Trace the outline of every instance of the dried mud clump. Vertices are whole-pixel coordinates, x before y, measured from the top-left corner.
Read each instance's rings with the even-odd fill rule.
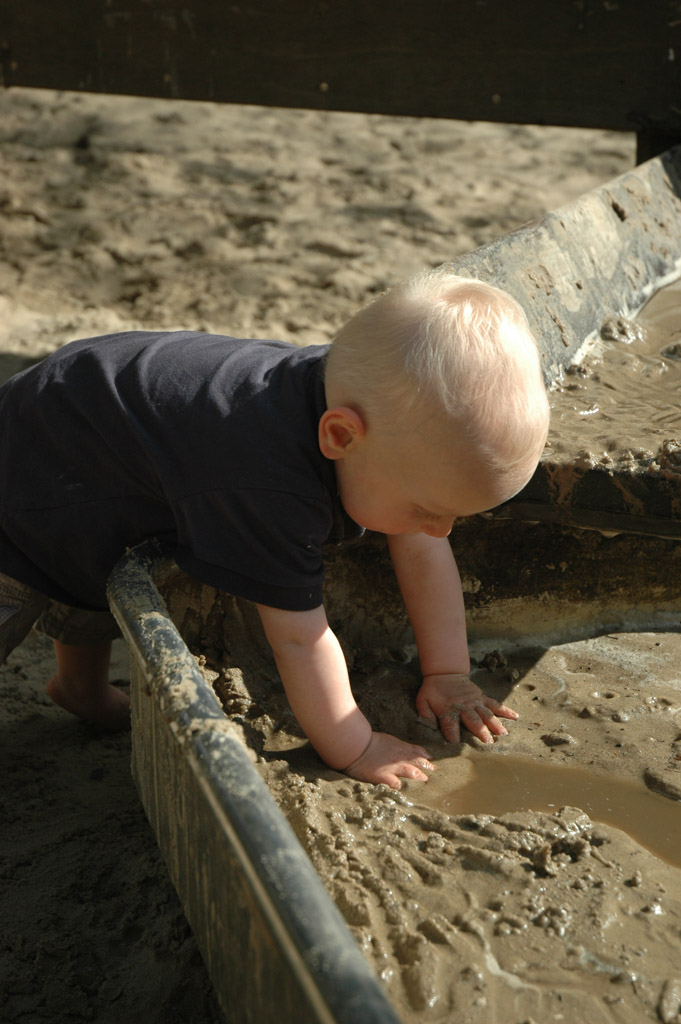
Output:
[[[644,332],[641,325],[624,317],[609,317],[601,323],[600,335],[603,340],[630,344],[636,342],[642,342],[644,339]]]

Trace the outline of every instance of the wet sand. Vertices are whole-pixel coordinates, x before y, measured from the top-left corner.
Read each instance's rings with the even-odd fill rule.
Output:
[[[308,342],[324,341],[364,299],[401,277],[487,242],[621,172],[633,164],[633,138],[606,133],[264,110],[19,91],[0,95],[0,241],[0,370],[4,377],[72,338],[135,327],[187,327]],[[662,835],[680,794],[678,635],[674,632],[595,635],[591,638],[529,651],[497,641],[473,648],[480,685],[505,696],[522,713],[510,736],[487,752],[470,742],[455,751],[440,744],[414,716],[415,665],[387,650],[354,652],[353,680],[372,720],[431,745],[440,769],[432,783],[395,794],[356,784],[325,770],[298,737],[274,678],[263,671],[266,692],[252,691],[254,656],[215,666],[229,713],[246,721],[264,774],[364,950],[407,1021],[606,1021],[677,1020],[681,1006],[679,873],[635,840],[574,810],[487,805],[485,793],[511,789],[509,765],[523,757],[534,782],[546,780],[542,766],[615,776],[650,801],[647,816]],[[48,703],[43,687],[52,670],[49,643],[32,635],[0,671],[3,813],[0,973],[0,1011],[11,1024],[81,1020],[218,1023],[222,1018],[129,776],[129,737],[102,737]],[[119,644],[114,676],[125,677],[125,652]],[[455,814],[458,787],[467,813]]]
[[[609,318],[602,323],[599,337],[590,351],[566,373],[552,395],[551,451],[555,454],[583,452],[590,461],[607,467],[634,462],[651,473],[670,466],[667,449],[672,445],[674,452],[681,442],[681,414],[678,397],[681,385],[681,283],[674,282],[661,289],[648,301],[635,319]]]
[[[681,824],[680,633],[611,633],[543,648],[473,644],[473,676],[482,688],[512,705],[522,716],[491,749],[470,738],[453,748],[417,720],[412,706],[419,683],[418,667],[395,652],[364,650],[352,669],[353,690],[372,725],[425,743],[439,768],[427,784],[407,783],[401,793],[353,782],[322,767],[310,751],[288,711],[267,650],[235,621],[231,626],[228,658],[213,657],[204,666],[226,709],[257,756],[261,772],[405,1021],[521,1022],[530,1020],[609,1021],[675,1020],[681,988],[681,860],[678,837]]]

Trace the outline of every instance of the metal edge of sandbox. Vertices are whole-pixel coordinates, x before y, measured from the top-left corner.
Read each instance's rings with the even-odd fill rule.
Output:
[[[597,340],[602,322],[612,316],[634,317],[655,291],[681,274],[681,146],[677,146],[587,192],[541,218],[482,247],[454,258],[448,265],[456,274],[478,278],[509,291],[522,305],[539,342],[546,384],[551,384]]]
[[[108,600],[130,650],[133,727],[132,771],[140,796],[188,920],[192,927],[221,1007],[230,1021],[259,1022],[270,1020],[300,1024],[398,1024],[399,1019],[290,826],[275,803],[172,620],[153,578],[162,556],[152,542],[127,552],[109,577]]]

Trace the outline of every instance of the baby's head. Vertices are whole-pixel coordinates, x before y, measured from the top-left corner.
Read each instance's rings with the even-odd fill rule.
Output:
[[[386,532],[412,532],[410,518],[388,516],[388,505],[373,516],[358,488],[385,490],[388,501],[398,505],[403,498],[419,507],[417,488],[424,489],[425,512],[445,521],[485,510],[511,497],[526,484],[535,469],[546,440],[549,413],[537,347],[522,309],[510,295],[483,282],[457,277],[443,267],[406,281],[358,312],[339,332],[328,355],[326,374],[327,411],[320,423],[320,446],[327,457],[336,459],[341,496],[349,513],[366,526]]]

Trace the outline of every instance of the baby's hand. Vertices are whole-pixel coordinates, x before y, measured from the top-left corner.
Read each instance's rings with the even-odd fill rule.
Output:
[[[374,783],[383,783],[398,791],[401,787],[400,777],[424,781],[429,780],[423,769],[434,771],[435,767],[430,761],[428,754],[422,747],[404,742],[387,733],[373,732],[368,746],[360,757],[344,771],[353,778]]]
[[[465,726],[484,743],[493,743],[493,736],[507,735],[507,730],[498,718],[515,719],[519,717],[515,711],[486,695],[469,679],[467,674],[446,674],[425,676],[416,700],[416,705],[419,715],[440,729],[446,740],[450,742],[460,742],[460,723]]]

